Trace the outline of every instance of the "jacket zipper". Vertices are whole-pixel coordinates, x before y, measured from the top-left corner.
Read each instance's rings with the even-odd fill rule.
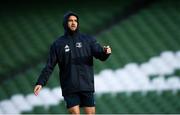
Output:
[[[73,45],[74,53],[76,55],[74,55],[76,59],[77,55],[76,44],[75,40],[76,42],[75,38],[76,40],[75,36],[73,39],[72,37]],[[78,66],[76,68],[78,76],[78,90],[80,90],[80,78],[79,65],[75,65]]]

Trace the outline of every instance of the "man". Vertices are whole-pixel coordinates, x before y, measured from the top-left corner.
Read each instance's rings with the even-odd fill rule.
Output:
[[[34,90],[35,96],[36,94],[37,96],[41,89],[45,85],[49,78],[57,62],[60,70],[60,83],[62,90],[62,94],[66,103],[69,113],[76,114],[80,114],[80,107],[83,107],[86,114],[95,114],[95,110],[94,89],[94,82],[93,61],[93,57],[94,57],[103,61],[107,59],[111,53],[111,47],[107,46],[103,48],[98,44],[94,38],[90,36],[82,34],[79,31],[79,20],[78,16],[74,13],[72,12],[68,12],[64,17],[63,23],[64,31],[65,29],[64,35],[59,38],[51,45],[49,54],[46,66],[45,66],[40,75],[37,82],[35,87]]]

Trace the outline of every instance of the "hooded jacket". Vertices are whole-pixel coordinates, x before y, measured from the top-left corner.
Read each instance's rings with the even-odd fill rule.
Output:
[[[45,66],[41,72],[41,73],[36,83],[36,85],[38,84],[44,86],[45,86],[56,64],[58,64],[60,72],[59,73],[60,83],[62,91],[63,96],[74,92],[85,91],[93,91],[94,93],[94,82],[93,61],[93,57],[94,57],[102,61],[106,60],[109,56],[109,54],[106,54],[103,49],[100,45],[101,44],[97,43],[96,39],[90,36],[83,34],[79,33],[79,18],[76,14],[72,12],[68,12],[68,13],[64,15],[63,25],[64,29],[64,35],[60,37],[56,40],[53,43],[50,47],[49,55]],[[72,15],[77,17],[78,27],[76,31],[74,32],[70,31],[70,30],[67,25],[68,20],[69,16],[73,16]]]

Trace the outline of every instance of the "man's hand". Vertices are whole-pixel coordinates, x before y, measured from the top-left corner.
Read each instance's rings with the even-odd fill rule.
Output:
[[[104,46],[104,52],[107,54],[111,54],[111,50],[110,46]]]
[[[42,87],[42,85],[36,85],[34,89],[34,94],[37,96],[39,93]]]

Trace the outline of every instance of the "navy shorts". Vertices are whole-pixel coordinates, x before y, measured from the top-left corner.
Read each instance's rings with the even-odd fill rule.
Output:
[[[74,106],[79,105],[81,107],[94,107],[95,105],[94,92],[84,91],[80,92],[77,92],[70,94],[64,96],[64,99],[66,103],[66,107],[69,108],[73,107]]]

